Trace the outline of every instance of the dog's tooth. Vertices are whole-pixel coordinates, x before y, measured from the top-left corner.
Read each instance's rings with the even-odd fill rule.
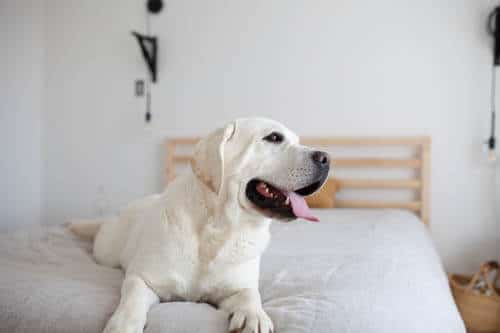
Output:
[[[264,190],[266,193],[269,193],[269,190],[266,186]]]
[[[288,205],[290,204],[290,199],[288,196],[285,201],[285,204]]]

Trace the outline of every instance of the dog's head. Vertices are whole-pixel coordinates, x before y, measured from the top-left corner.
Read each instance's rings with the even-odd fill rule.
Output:
[[[313,193],[319,189],[328,177],[330,162],[328,154],[300,145],[298,136],[281,124],[272,120],[260,118],[248,118],[234,121],[203,139],[196,145],[192,168],[197,177],[218,195],[226,191],[224,198],[230,196],[237,199],[241,208],[251,214],[258,214],[283,220],[291,220],[299,217],[313,221],[317,220],[311,213],[303,197]]]

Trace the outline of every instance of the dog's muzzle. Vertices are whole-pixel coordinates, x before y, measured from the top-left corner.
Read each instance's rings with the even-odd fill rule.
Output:
[[[310,183],[303,187],[291,191],[283,190],[277,185],[269,182],[263,179],[255,178],[249,181],[246,187],[246,195],[249,201],[264,215],[270,217],[288,221],[299,217],[311,221],[319,221],[312,213],[303,197],[312,194],[321,188],[328,177],[330,166],[330,159],[327,153],[319,151],[314,151],[310,156],[315,166],[315,172]]]

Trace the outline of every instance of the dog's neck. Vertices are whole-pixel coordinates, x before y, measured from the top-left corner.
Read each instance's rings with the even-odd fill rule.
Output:
[[[248,212],[246,208],[242,207],[239,201],[238,194],[238,184],[235,182],[228,182],[220,189],[219,193],[215,193],[207,184],[196,177],[194,177],[200,194],[201,194],[201,200],[204,204],[207,212],[208,217],[216,226],[225,227],[234,227],[243,224],[251,225],[255,227],[261,227],[268,228],[272,219],[263,216],[257,213]]]

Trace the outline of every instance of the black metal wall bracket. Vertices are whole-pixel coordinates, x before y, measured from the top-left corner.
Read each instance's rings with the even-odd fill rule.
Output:
[[[132,35],[136,37],[142,52],[143,57],[150,73],[152,82],[156,82],[157,76],[157,58],[158,48],[157,37],[151,36],[143,35],[135,31],[132,31]]]
[[[489,32],[493,38],[494,64],[496,66],[500,65],[500,5],[491,12],[488,18],[488,28],[487,26]]]

